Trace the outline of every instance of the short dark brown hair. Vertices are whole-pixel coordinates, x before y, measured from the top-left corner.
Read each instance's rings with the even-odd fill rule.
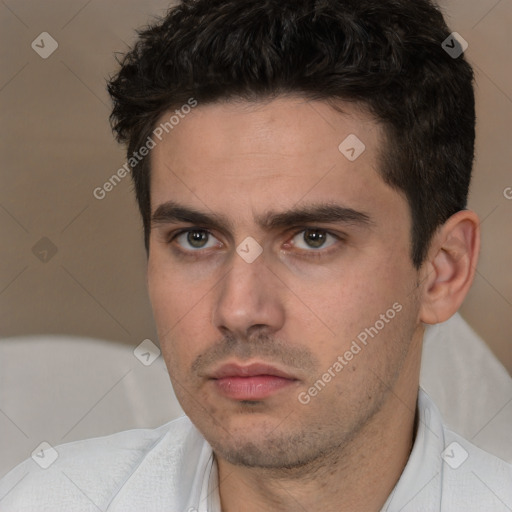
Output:
[[[362,106],[383,125],[387,140],[382,150],[380,172],[384,181],[407,197],[412,217],[411,258],[417,269],[424,260],[433,234],[449,217],[466,206],[474,155],[475,115],[472,69],[462,54],[456,58],[441,45],[450,36],[450,32],[438,7],[428,0],[183,0],[156,23],[140,31],[136,45],[120,60],[121,68],[107,86],[113,101],[111,122],[118,141],[126,143],[129,157],[151,135],[159,118],[170,109],[178,108],[193,98],[200,104],[237,99],[255,101],[291,94],[312,100],[353,102]],[[146,249],[149,253],[150,215],[150,160],[149,155],[132,167],[132,176],[144,227]],[[449,45],[459,45],[453,38]]]

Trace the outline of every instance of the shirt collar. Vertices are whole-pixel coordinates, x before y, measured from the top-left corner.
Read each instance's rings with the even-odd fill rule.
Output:
[[[212,450],[211,456],[208,461],[206,466],[206,470],[204,473],[199,499],[199,506],[196,512],[221,512],[219,489],[219,481],[217,464]]]

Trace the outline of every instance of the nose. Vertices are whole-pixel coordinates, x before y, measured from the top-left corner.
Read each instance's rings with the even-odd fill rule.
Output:
[[[217,295],[213,312],[213,324],[225,335],[227,331],[234,336],[240,339],[248,339],[252,331],[262,329],[270,333],[279,331],[283,326],[285,319],[285,310],[282,296],[283,290],[279,279],[265,264],[263,254],[251,263],[248,263],[235,253],[232,266],[217,289]]]

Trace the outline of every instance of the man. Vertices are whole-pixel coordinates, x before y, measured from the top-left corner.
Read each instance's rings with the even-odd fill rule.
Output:
[[[315,511],[512,511],[512,466],[479,449],[444,427],[437,408],[418,385],[424,325],[444,322],[458,310],[472,282],[479,249],[479,220],[466,206],[473,156],[475,119],[471,69],[460,53],[446,50],[461,47],[429,0],[197,0],[185,0],[156,25],[146,29],[108,86],[114,102],[112,121],[118,139],[126,144],[144,227],[148,262],[148,287],[162,350],[177,397],[187,416],[154,430],[135,431],[59,446],[59,460],[45,471],[29,471],[26,462],[11,472],[0,486],[4,510],[83,510],[192,512]],[[456,469],[442,462],[445,452],[460,461]]]

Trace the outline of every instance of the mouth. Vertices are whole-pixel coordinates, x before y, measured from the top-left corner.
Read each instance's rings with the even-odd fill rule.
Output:
[[[224,365],[212,373],[209,377],[219,393],[226,397],[234,400],[247,401],[252,401],[261,400],[275,394],[280,391],[298,382],[297,378],[290,374],[271,365],[263,363],[255,363],[244,366],[232,363]]]

